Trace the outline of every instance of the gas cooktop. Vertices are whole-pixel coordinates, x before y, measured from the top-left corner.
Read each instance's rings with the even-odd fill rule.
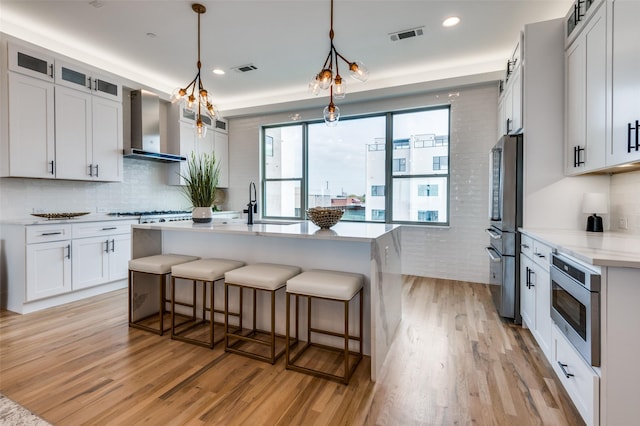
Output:
[[[174,215],[184,215],[191,214],[191,211],[179,210],[155,210],[153,211],[137,211],[121,212],[117,212],[109,213],[110,215],[119,216],[151,216]]]

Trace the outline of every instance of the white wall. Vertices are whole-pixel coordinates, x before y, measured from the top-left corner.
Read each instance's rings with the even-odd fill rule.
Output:
[[[610,219],[611,230],[628,233],[640,234],[640,171],[617,174],[611,176],[610,199],[610,215],[603,215],[605,220]],[[620,218],[626,218],[628,225],[627,229],[620,228]]]
[[[123,182],[106,183],[41,179],[13,178],[0,178],[0,217],[4,219],[25,218],[36,209],[51,212],[72,212],[87,211],[95,214],[100,209],[106,212],[141,210],[163,210],[190,209],[190,204],[177,187],[166,185],[169,168],[167,164],[142,160],[124,158],[124,177]]]
[[[451,103],[450,208],[450,228],[419,226],[405,226],[402,235],[402,273],[417,275],[478,282],[488,282],[488,258],[484,250],[488,238],[484,231],[488,224],[488,166],[489,150],[497,142],[497,84],[483,84],[448,90],[444,90],[347,105],[340,105],[343,116]],[[230,184],[228,193],[227,208],[235,210],[242,209],[248,200],[248,186],[250,181],[260,182],[260,169],[259,142],[261,125],[290,122],[289,113],[299,112],[305,120],[321,118],[322,108],[318,109],[229,119],[230,148]]]

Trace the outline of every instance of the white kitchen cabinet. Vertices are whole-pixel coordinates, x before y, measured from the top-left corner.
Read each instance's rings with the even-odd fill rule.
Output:
[[[6,293],[6,308],[14,312],[27,313],[126,287],[127,281],[128,262],[131,257],[131,225],[138,222],[134,220],[111,220],[107,221],[63,221],[53,224],[41,224],[25,225],[17,223],[5,223],[2,227],[2,240],[13,249],[5,251],[6,263],[5,275],[8,286]]]
[[[55,177],[54,93],[54,84],[48,81],[10,72],[8,73],[9,91],[8,101],[9,121],[8,156],[2,160],[4,176],[44,178]]]
[[[520,292],[521,314],[523,322],[530,330],[536,341],[549,360],[551,357],[551,318],[550,314],[551,292],[549,270],[549,263],[551,247],[523,233],[521,239]]]
[[[612,135],[607,151],[608,157],[608,165],[614,166],[631,162],[640,161],[640,45],[640,27],[637,22],[637,18],[640,14],[640,2],[634,1],[614,1],[613,6],[613,92]]]
[[[216,158],[220,168],[220,172],[218,184],[218,187],[225,188],[229,186],[228,148],[228,134],[217,130],[214,133],[214,150]]]
[[[195,130],[195,113],[178,105],[170,105],[168,111],[168,136],[170,152],[179,152],[181,156],[189,159],[192,153],[198,155],[205,152],[215,154],[216,160],[220,168],[218,187],[224,188],[228,186],[229,173],[228,164],[228,135],[226,129],[226,122],[219,120],[212,121],[207,115],[202,117],[203,122],[207,128],[207,132],[204,138],[198,139]],[[169,185],[184,185],[184,180],[179,176],[185,174],[187,170],[187,161],[172,164],[169,173]]]
[[[15,43],[8,43],[8,66],[9,70],[46,81],[50,82],[54,82],[54,56],[41,49],[32,48]]]
[[[608,139],[607,128],[607,114],[606,110],[608,93],[607,84],[607,52],[608,48],[607,13],[607,5],[601,5],[567,49],[565,55],[565,170],[565,174],[572,175],[584,173],[604,168],[606,164],[605,146]]]
[[[532,273],[534,266],[533,261],[523,254],[521,254],[520,261],[520,271],[521,275],[520,280],[520,306],[522,321],[524,326],[530,329],[535,328],[535,300],[536,302],[535,293],[535,277],[532,277]]]
[[[100,72],[92,68],[73,64],[59,60],[57,60],[55,66],[56,84],[91,93],[95,95],[120,102],[122,101],[121,85],[116,82],[115,79],[103,76]]]
[[[67,179],[109,181],[122,181],[122,148],[123,144],[122,127],[122,105],[118,102],[94,96],[90,93],[58,86],[56,90],[56,97],[55,101],[56,109],[56,178]]]
[[[25,294],[27,302],[71,292],[72,273],[71,258],[72,254],[70,226],[45,225],[39,228],[27,231],[26,236],[26,273]]]
[[[520,132],[523,126],[522,123],[522,74],[521,67],[517,66],[510,76],[508,80],[504,85],[504,90],[499,101],[499,119],[502,121],[499,125],[499,134],[512,134]]]
[[[130,232],[127,234],[115,235],[107,233],[103,236],[75,239],[73,241],[73,290],[87,288],[108,282],[127,278],[128,262],[131,257],[131,239]]]
[[[585,422],[589,426],[600,424],[599,408],[600,396],[599,386],[600,378],[591,367],[579,354],[565,337],[555,324],[552,326],[552,344],[553,346],[551,364],[559,379],[575,406],[582,416]]]

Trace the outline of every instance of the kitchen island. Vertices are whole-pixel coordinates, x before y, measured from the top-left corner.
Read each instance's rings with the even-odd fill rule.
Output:
[[[159,223],[132,225],[132,258],[169,253],[240,260],[248,264],[261,262],[297,265],[304,270],[323,269],[360,273],[365,276],[364,297],[364,328],[363,333],[365,354],[371,355],[371,379],[375,381],[385,359],[402,316],[401,307],[402,280],[401,273],[400,226],[372,223],[358,223],[340,222],[331,229],[324,230],[307,221],[299,222],[280,222],[271,221],[249,225],[235,221],[215,221],[210,224],[196,224],[189,222]],[[341,326],[343,319],[341,307],[328,305],[322,309],[323,316],[315,318],[318,310],[314,310],[314,323],[321,327]],[[157,299],[153,293],[153,285],[148,285],[149,293],[143,297],[148,303],[136,303],[134,310],[134,319],[147,315]],[[284,300],[278,300],[276,304],[277,333],[284,333]],[[222,307],[224,299],[221,289],[216,288],[216,307]],[[301,336],[305,335],[306,323],[301,323]],[[357,319],[353,318],[352,330],[357,330]],[[267,319],[258,317],[258,326]],[[267,302],[258,297],[258,304]]]

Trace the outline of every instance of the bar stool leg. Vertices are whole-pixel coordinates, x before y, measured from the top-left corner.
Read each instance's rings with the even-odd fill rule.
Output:
[[[159,313],[160,335],[162,336],[164,332],[164,315],[166,308],[166,290],[165,286],[164,275],[159,275],[160,289],[160,306]]]
[[[344,331],[345,335],[344,344],[345,344],[344,351],[344,383],[348,385],[348,380],[350,375],[349,362],[349,300],[344,301],[344,308],[345,324]]]
[[[175,336],[174,335],[175,325],[175,278],[173,275],[171,278],[171,337]]]
[[[275,291],[271,291],[271,363],[274,364],[275,362],[275,346],[276,342],[275,327]]]

